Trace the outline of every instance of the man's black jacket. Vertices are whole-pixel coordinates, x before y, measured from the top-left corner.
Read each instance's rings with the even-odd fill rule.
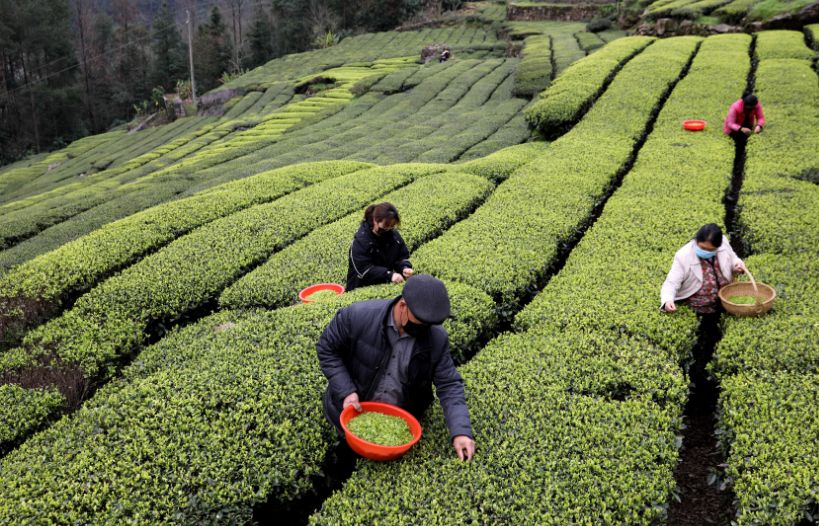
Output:
[[[346,285],[348,291],[363,286],[388,283],[391,281],[391,272],[402,273],[405,268],[412,268],[409,258],[409,251],[403,239],[397,230],[387,231],[378,236],[372,232],[372,227],[367,221],[363,221],[355,235],[348,257],[348,271]]]
[[[392,300],[373,300],[356,303],[338,311],[321,336],[317,348],[321,369],[330,382],[324,398],[326,416],[338,429],[343,400],[353,392],[358,393],[360,401],[369,401],[384,373],[392,350],[387,337],[387,320],[399,298]],[[403,386],[403,407],[419,419],[433,398],[432,387],[434,383],[451,437],[462,435],[473,437],[465,399],[462,379],[454,366],[449,350],[448,334],[442,326],[432,326],[426,335],[417,337],[408,368],[407,381]]]

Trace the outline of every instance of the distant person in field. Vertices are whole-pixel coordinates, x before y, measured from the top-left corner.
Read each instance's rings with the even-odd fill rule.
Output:
[[[363,401],[378,401],[400,406],[419,418],[433,400],[433,384],[441,406],[452,444],[461,460],[469,460],[474,456],[475,446],[462,379],[455,367],[449,349],[448,333],[441,325],[450,315],[450,301],[445,285],[434,276],[420,274],[408,280],[401,295],[393,299],[361,301],[339,310],[322,334],[316,347],[321,369],[329,381],[324,397],[325,416],[335,428],[344,448],[343,431],[340,425],[340,413],[349,406],[360,412]]]
[[[670,271],[661,289],[661,308],[666,312],[676,312],[678,302],[686,304],[699,315],[718,315],[721,309],[718,293],[719,289],[733,281],[733,273],[745,273],[745,265],[725,240],[721,229],[715,224],[706,224],[700,228],[694,239],[677,251]]]
[[[451,55],[449,50],[443,50],[439,58],[439,62],[443,63],[449,59]]]
[[[409,257],[409,251],[403,239],[396,229],[400,224],[399,213],[395,206],[387,202],[370,205],[366,210],[359,228],[355,235],[348,256],[348,270],[346,288],[349,291],[362,286],[391,283],[400,284],[413,275],[413,269]]]
[[[724,133],[731,136],[738,141],[744,141],[753,133],[760,134],[765,123],[762,106],[755,95],[749,94],[734,102],[729,109],[724,122]]]

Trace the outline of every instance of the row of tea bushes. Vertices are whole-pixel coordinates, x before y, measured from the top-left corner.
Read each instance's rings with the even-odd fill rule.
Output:
[[[609,44],[603,49],[590,56],[576,62],[562,73],[548,89],[541,93],[538,99],[526,109],[525,114],[530,125],[545,134],[552,134],[556,131],[566,130],[583,115],[603,92],[609,83],[625,64],[653,41],[651,37],[627,37]]]
[[[804,26],[804,31],[808,38],[814,50],[819,50],[819,23],[812,24]]]
[[[819,189],[803,175],[814,168],[819,142],[817,114],[804,109],[819,106],[819,92],[816,75],[808,60],[810,53],[794,32],[759,32],[757,50],[760,59],[754,86],[766,113],[765,132],[748,140],[744,180],[739,202],[742,230],[753,254],[746,262],[757,279],[776,288],[777,298],[773,311],[761,318],[727,318],[724,337],[719,344],[713,370],[721,383],[719,441],[728,454],[726,474],[736,496],[737,524],[742,526],[760,524],[784,525],[816,522],[819,480],[819,418],[815,409],[819,403],[819,318],[815,312],[819,291],[815,278],[819,272],[819,224],[813,211],[819,209]]]
[[[523,58],[520,63],[515,74],[514,95],[522,97],[531,97],[546,88],[553,78],[551,41],[551,37],[547,35],[529,36],[525,41],[522,53]]]
[[[113,373],[119,360],[142,347],[151,333],[158,333],[196,309],[206,309],[227,286],[274,253],[315,229],[360,208],[388,192],[417,178],[441,170],[437,166],[401,165],[356,172],[313,185],[266,204],[258,205],[206,224],[102,283],[80,298],[71,310],[28,333],[21,347],[0,355],[0,371],[21,376],[43,364],[53,368],[79,367],[84,383],[97,379],[106,379]],[[20,406],[19,415],[26,415],[27,408]]]
[[[113,131],[83,138],[73,142],[65,148],[50,154],[43,156],[35,161],[25,160],[0,169],[0,203],[8,203],[15,200],[22,195],[27,195],[31,193],[30,187],[44,177],[55,180],[57,174],[64,174],[72,170],[76,171],[84,166],[90,168],[90,163],[85,162],[88,157],[93,157],[95,151],[106,144],[124,135],[122,131]],[[4,211],[11,208],[4,206],[0,208]]]
[[[29,188],[28,196],[6,203],[1,209],[11,212],[31,207],[40,213],[49,207],[60,209],[60,205],[65,206],[70,199],[77,198],[78,203],[71,203],[75,208],[83,205],[83,197],[90,203],[85,206],[91,206],[98,201],[96,195],[90,192],[82,193],[85,188],[95,187],[100,190],[109,189],[132,179],[132,171],[136,177],[144,174],[138,171],[122,169],[122,164],[136,157],[148,154],[157,148],[173,150],[167,143],[179,137],[186,137],[186,140],[174,143],[176,147],[183,146],[212,129],[215,118],[201,117],[194,117],[178,120],[173,123],[133,133],[124,134],[92,150],[83,159],[85,166],[75,167],[67,166],[65,171],[58,167],[54,174],[62,177],[50,185]],[[140,170],[152,168],[151,158],[146,158],[137,166]]]
[[[527,333],[501,336],[460,369],[466,384],[467,398],[477,443],[477,457],[467,464],[456,458],[438,407],[431,408],[423,422],[424,439],[399,462],[379,463],[362,460],[342,490],[331,496],[311,519],[311,525],[404,524],[583,524],[659,524],[664,517],[665,503],[674,484],[673,467],[676,461],[675,434],[679,419],[650,400],[653,392],[678,401],[684,394],[685,384],[681,374],[658,358],[650,347],[628,338],[577,333],[554,335]],[[618,389],[625,371],[645,391],[624,401]],[[665,367],[664,379],[657,372],[650,381],[639,370],[641,366]]]
[[[30,326],[40,322],[43,318],[60,310],[66,300],[89,289],[102,278],[135,261],[145,254],[159,248],[199,226],[251,206],[270,201],[309,185],[370,167],[370,164],[348,161],[301,164],[266,172],[215,188],[192,197],[163,204],[109,224],[89,234],[19,266],[0,277],[0,342],[8,343]]]
[[[274,255],[264,264],[245,276],[223,292],[219,300],[222,308],[280,307],[296,302],[299,290],[312,284],[326,282],[345,283],[351,242],[363,218],[362,212],[356,212],[344,218],[318,229]],[[487,180],[475,175],[455,173],[445,173],[426,177],[407,186],[384,196],[382,200],[390,202],[398,208],[402,219],[401,234],[410,252],[429,239],[434,237],[465,216],[489,195],[493,187]]]
[[[731,176],[734,145],[716,129],[688,138],[678,124],[693,97],[702,102],[709,115],[723,112],[724,98],[744,86],[750,63],[748,52],[750,37],[733,35],[705,40],[687,76],[673,90],[635,165],[560,272],[521,316],[528,319],[551,303],[566,308],[565,321],[540,320],[518,333],[499,336],[462,368],[478,444],[478,456],[468,465],[456,460],[434,409],[425,423],[425,439],[402,461],[387,465],[363,461],[342,490],[327,500],[310,524],[437,524],[450,523],[569,524],[662,524],[673,489],[682,412],[688,385],[679,363],[691,347],[697,323],[690,311],[662,319],[657,311],[657,292],[663,276],[651,283],[651,305],[619,317],[615,327],[606,323],[623,305],[641,301],[647,290],[622,273],[623,265],[649,259],[618,256],[635,244],[624,240],[638,240],[642,253],[663,252],[662,273],[676,250],[692,233],[666,225],[668,210],[679,210],[679,222],[701,221],[722,213],[721,196]],[[574,275],[586,275],[586,263],[605,275],[576,298],[567,299],[560,293]],[[672,324],[677,335],[677,347],[643,333],[644,318]],[[692,154],[675,146],[680,140],[699,147],[694,163],[711,170],[699,177],[688,177],[680,161]],[[705,82],[721,72],[716,87]],[[646,237],[646,231],[663,232],[658,236]],[[667,158],[659,168],[654,164],[662,157]],[[657,201],[656,195],[676,196]],[[598,323],[583,323],[592,316]]]
[[[507,147],[483,157],[458,164],[453,167],[456,171],[462,171],[479,175],[497,183],[506,179],[519,168],[535,160],[547,150],[549,143],[538,141]]]
[[[392,136],[416,125],[423,126],[426,120],[437,117],[448,109],[468,91],[470,86],[458,80],[462,75],[477,79],[470,71],[481,67],[485,74],[489,69],[482,67],[480,61],[464,60],[424,66],[418,71],[423,81],[408,92],[385,97],[375,93],[368,93],[354,100],[335,114],[316,124],[292,130],[277,143],[247,155],[195,173],[198,183],[191,186],[188,192],[195,192],[209,186],[288,164],[308,160],[328,160],[348,157],[382,142],[390,140]],[[403,126],[396,126],[395,122],[401,122]],[[435,130],[426,129],[427,134]],[[375,150],[379,155],[382,150]]]
[[[8,445],[14,444],[22,436],[34,429],[48,422],[64,403],[64,398],[56,388],[30,389],[13,384],[0,385],[0,455],[5,454]],[[24,418],[20,418],[19,407],[27,407],[27,413]]]
[[[460,155],[457,161],[469,161],[490,155],[511,145],[516,145],[522,143],[530,138],[530,133],[525,118],[522,113],[518,113],[511,118],[508,122],[499,128],[491,135],[479,143],[474,145]]]
[[[146,350],[123,372],[123,378],[104,387],[78,411],[35,436],[0,462],[0,524],[241,524],[250,522],[253,505],[272,499],[284,503],[310,493],[335,436],[323,415],[321,395],[327,383],[319,368],[315,347],[320,334],[339,307],[364,299],[396,297],[401,287],[384,286],[363,288],[333,300],[272,311],[222,312],[174,333]],[[445,323],[455,353],[471,345],[475,336],[494,323],[491,299],[466,286],[448,283],[454,317]]]
[[[327,109],[345,104],[352,96],[349,92],[349,85],[366,76],[390,71],[410,65],[407,59],[377,62],[357,67],[338,68],[321,73],[338,79],[339,87],[328,91],[330,96],[320,95],[292,103],[262,118],[261,120],[239,121],[232,120],[199,128],[126,163],[118,168],[109,170],[107,176],[95,184],[85,182],[67,195],[64,191],[59,203],[48,200],[6,215],[0,221],[0,248],[7,248],[16,242],[110,199],[112,195],[119,196],[135,191],[146,177],[132,181],[131,185],[119,186],[128,180],[112,176],[133,171],[150,162],[150,170],[147,180],[169,175],[184,180],[180,173],[191,173],[255,151],[277,140],[288,129],[303,120],[319,116]],[[132,207],[120,207],[123,217],[139,211]],[[233,133],[237,128],[251,126],[250,130]],[[131,200],[144,206],[139,199]]]
[[[724,212],[722,198],[732,175],[734,144],[717,125],[698,133],[686,132],[679,123],[691,115],[691,100],[698,100],[697,113],[710,122],[719,120],[725,109],[725,102],[743,91],[750,64],[748,53],[750,37],[732,35],[706,38],[686,77],[677,86],[660,113],[654,128],[622,186],[607,203],[604,212],[573,252],[563,270],[552,279],[548,287],[516,317],[518,329],[565,327],[583,327],[593,330],[613,330],[648,338],[654,343],[685,358],[696,336],[696,320],[687,308],[670,317],[659,311],[659,291],[676,251],[692,238],[701,225],[713,222],[720,223]],[[622,225],[634,225],[640,228],[623,228]],[[628,254],[635,247],[639,254]]]
[[[450,27],[425,29],[418,31],[396,31],[372,33],[345,38],[339,44],[329,48],[288,55],[271,61],[224,85],[218,89],[252,88],[257,89],[269,86],[273,81],[292,80],[346,63],[367,62],[395,57],[420,56],[420,50],[428,44],[439,42],[448,44],[452,49],[455,56],[470,50],[504,45],[495,34],[480,26],[458,25]]]
[[[542,156],[520,169],[498,187],[491,197],[467,220],[456,225],[445,234],[421,248],[414,257],[415,265],[426,272],[472,285],[488,293],[507,310],[535,287],[562,244],[576,234],[629,158],[645,131],[652,113],[688,63],[699,43],[697,38],[681,38],[658,42],[628,64],[593,108],[573,130],[551,144]],[[645,68],[651,68],[654,74],[650,79],[644,78]],[[635,92],[635,84],[642,88]],[[629,105],[622,104],[627,97]]]
[[[765,31],[758,34],[756,44],[756,53],[759,60],[762,61],[773,59],[799,59],[808,61],[812,59],[814,54],[805,44],[804,35],[802,32],[789,30],[777,30],[773,31]],[[765,108],[765,101],[761,99],[761,102]]]
[[[581,48],[588,54],[605,45],[606,43],[602,38],[595,33],[583,31],[574,34]]]

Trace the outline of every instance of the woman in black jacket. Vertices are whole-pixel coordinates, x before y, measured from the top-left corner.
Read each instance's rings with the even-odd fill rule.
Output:
[[[400,284],[414,273],[409,258],[409,251],[404,241],[395,228],[400,225],[400,218],[397,209],[391,203],[385,202],[369,206],[366,210],[364,218],[355,236],[349,253],[348,270],[346,290],[351,290],[363,286],[388,283]]]

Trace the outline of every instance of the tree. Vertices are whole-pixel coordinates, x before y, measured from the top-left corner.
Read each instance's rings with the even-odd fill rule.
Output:
[[[214,5],[208,23],[197,27],[197,33],[194,45],[194,58],[197,86],[197,91],[204,92],[214,88],[218,85],[218,80],[224,72],[230,71],[231,56],[232,52],[231,45],[221,13],[218,7]]]
[[[177,80],[186,78],[187,72],[184,47],[172,13],[168,6],[164,1],[154,21],[152,32],[152,38],[153,64],[150,83],[154,86],[161,86],[167,91],[173,90]]]
[[[255,11],[253,20],[248,37],[248,53],[244,58],[243,67],[252,68],[265,63],[273,58],[276,50],[273,41],[274,27],[269,13],[265,10],[261,4],[258,4]]]

